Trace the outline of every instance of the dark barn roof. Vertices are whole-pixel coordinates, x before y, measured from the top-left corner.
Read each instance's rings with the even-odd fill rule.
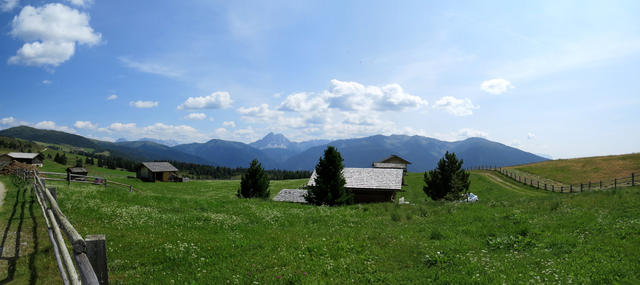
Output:
[[[381,163],[385,163],[393,161],[395,159],[402,161],[402,162],[407,164],[411,164],[412,163],[402,158],[397,155],[392,155],[378,162]]]
[[[69,167],[68,169],[67,167],[67,172],[76,173],[88,173],[87,169],[86,169],[82,167]]]
[[[40,153],[29,153],[15,152],[11,152],[5,155],[15,159],[33,159],[39,156],[41,156]]]
[[[179,170],[176,168],[168,162],[143,162],[142,165],[147,168],[152,172],[175,172]]]
[[[402,185],[403,173],[402,169],[365,168],[364,168],[343,168],[343,175],[346,181],[345,188],[361,189],[392,190],[401,190]],[[307,185],[311,186],[315,185],[315,179],[317,175],[315,169]]]

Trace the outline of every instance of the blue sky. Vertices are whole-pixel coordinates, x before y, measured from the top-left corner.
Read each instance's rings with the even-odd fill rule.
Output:
[[[478,136],[537,153],[560,158],[640,152],[640,5],[639,1],[255,1],[132,1],[80,0],[46,1],[0,0],[0,129],[25,124],[41,128],[57,129],[106,140],[148,137],[198,143],[214,138],[251,142],[271,131],[279,132],[293,140],[350,138],[378,134],[422,135],[451,141]]]

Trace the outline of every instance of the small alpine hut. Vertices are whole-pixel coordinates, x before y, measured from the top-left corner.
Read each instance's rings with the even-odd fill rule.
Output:
[[[11,153],[4,154],[0,156],[0,165],[5,165],[9,164],[13,161],[17,161],[19,162],[37,166],[42,167],[44,158],[41,153],[29,153],[13,152],[9,152]]]
[[[407,171],[408,164],[412,163],[396,155],[392,155],[378,162],[374,162],[372,166],[375,168],[390,169],[402,169],[405,174]]]
[[[172,181],[178,181],[177,171],[179,170],[168,162],[143,162],[138,168],[136,173],[136,177],[144,181],[148,181],[152,182],[159,181],[167,182]]]
[[[403,171],[399,169],[365,168],[343,168],[343,176],[346,182],[345,187],[354,194],[354,203],[387,202],[393,201],[397,192],[402,191]],[[315,186],[315,179],[317,175],[315,169],[307,185],[310,186]]]
[[[84,180],[84,177],[79,177],[74,175],[85,176],[89,175],[88,174],[88,170],[86,168],[80,167],[70,167],[66,169],[67,175],[67,181],[74,180]]]

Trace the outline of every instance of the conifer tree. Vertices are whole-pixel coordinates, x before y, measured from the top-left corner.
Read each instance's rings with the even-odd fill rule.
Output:
[[[268,198],[270,191],[268,190],[269,186],[269,179],[265,173],[261,165],[256,158],[251,163],[249,168],[246,173],[242,175],[241,180],[241,186],[236,195],[240,198],[251,198],[255,197],[262,198]]]
[[[469,178],[470,174],[462,168],[463,160],[458,160],[455,153],[446,152],[445,156],[439,160],[437,167],[430,171],[424,173],[424,180],[426,184],[423,188],[423,190],[427,196],[434,200],[439,200],[443,199],[448,200],[461,200],[468,191],[470,184]]]
[[[345,187],[346,182],[342,172],[344,168],[342,163],[343,159],[335,147],[329,146],[324,153],[324,157],[321,157],[315,169],[316,176],[314,181],[316,185],[308,187],[308,191],[304,198],[310,203],[317,205],[344,205],[353,203],[353,195]]]

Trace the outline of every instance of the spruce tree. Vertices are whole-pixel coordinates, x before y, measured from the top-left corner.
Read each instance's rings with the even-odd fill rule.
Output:
[[[423,190],[427,196],[434,200],[439,200],[443,199],[448,200],[461,200],[468,191],[470,184],[469,178],[470,174],[462,169],[463,159],[458,160],[455,153],[446,152],[445,156],[439,160],[437,167],[431,171],[425,172],[424,179],[426,186],[423,187]]]
[[[314,181],[316,185],[308,187],[308,191],[304,198],[310,203],[317,205],[344,205],[353,203],[353,195],[345,187],[346,182],[342,172],[344,168],[342,163],[343,159],[335,147],[329,146],[324,153],[324,157],[321,157],[315,169],[316,176]]]
[[[246,173],[242,175],[241,180],[241,185],[238,191],[237,196],[240,198],[251,198],[255,197],[260,198],[268,198],[270,191],[268,190],[269,186],[269,179],[257,159],[254,159],[251,163],[249,168]]]

